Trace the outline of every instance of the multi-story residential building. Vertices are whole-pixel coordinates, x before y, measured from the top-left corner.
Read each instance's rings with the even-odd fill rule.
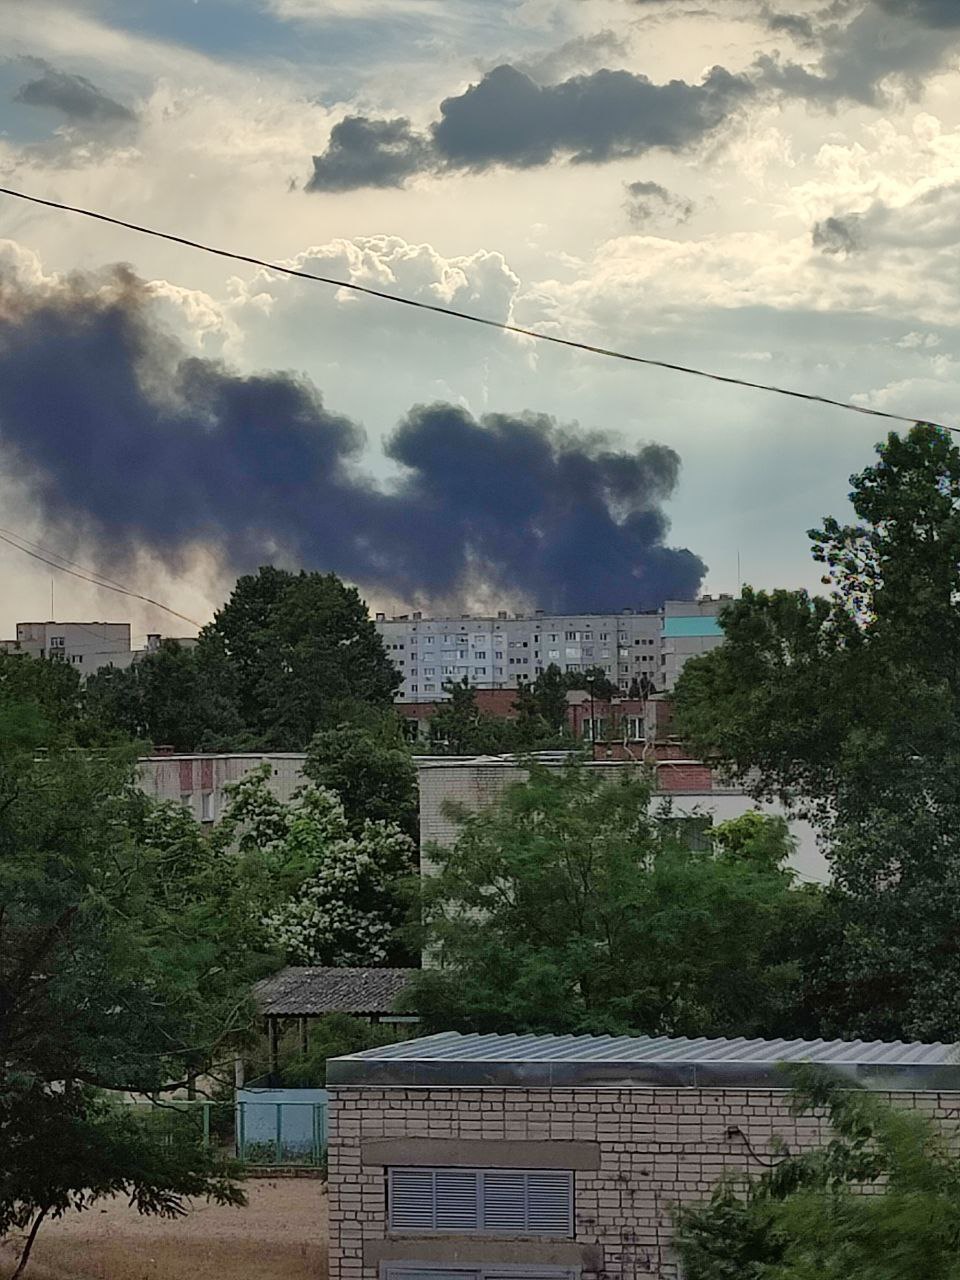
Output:
[[[666,602],[661,613],[661,640],[659,689],[672,690],[687,660],[709,651],[722,641],[723,635],[719,622],[719,614],[731,600],[730,596],[721,595],[715,598],[707,597],[691,602]]]
[[[21,653],[37,658],[64,662],[77,668],[83,677],[109,665],[120,667],[129,665],[133,658],[130,623],[108,622],[48,622],[17,623],[15,640],[3,642],[2,648],[9,653]]]
[[[131,646],[131,628],[129,623],[105,622],[50,622],[17,623],[15,640],[0,641],[0,652],[30,656],[36,658],[64,662],[76,668],[81,677],[85,678],[105,667],[125,668],[147,655],[157,652],[164,640],[172,639],[183,648],[194,648],[198,642],[196,637],[165,637],[153,632],[147,635],[145,648],[133,650]]]
[[[659,612],[637,612],[628,608],[617,614],[548,615],[540,611],[530,614],[500,612],[494,617],[469,616],[430,618],[418,612],[389,618],[378,612],[375,623],[387,652],[403,679],[397,702],[432,702],[446,697],[444,685],[465,679],[478,689],[514,689],[525,681],[532,681],[552,664],[569,673],[598,668],[624,692],[645,676],[659,689],[671,689],[686,658],[718,645],[722,637],[717,618],[729,595],[692,602],[667,602]]]

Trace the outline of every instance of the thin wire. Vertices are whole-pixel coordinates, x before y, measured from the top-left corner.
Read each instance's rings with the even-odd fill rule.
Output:
[[[42,562],[55,569],[80,579],[105,590],[109,590],[154,606],[200,629],[203,624],[179,612],[166,604],[127,588],[111,584],[96,577],[58,563],[54,560],[21,544],[12,537],[0,532],[0,540],[29,556]]]
[[[15,531],[0,527],[0,534],[5,534],[9,537],[13,538],[42,553],[53,556],[64,563],[91,575],[99,579],[105,585],[111,585],[126,591],[124,585],[96,571],[71,560],[62,554],[40,544]]]
[[[221,257],[255,266],[280,274],[316,282],[417,309],[427,311],[568,348],[623,361],[709,379],[716,382],[772,393],[883,419],[911,424],[922,422],[946,431],[960,434],[960,429],[917,416],[907,416],[806,392],[710,372],[699,368],[627,353],[559,336],[361,285],[350,281],[329,277],[274,263],[117,218],[85,208],[43,198],[0,186],[0,194],[60,211],[69,212],[128,230]]]

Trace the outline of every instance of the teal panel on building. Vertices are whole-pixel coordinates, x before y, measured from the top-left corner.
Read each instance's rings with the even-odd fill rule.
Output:
[[[722,638],[724,634],[716,617],[708,616],[665,617],[663,625],[663,638]]]

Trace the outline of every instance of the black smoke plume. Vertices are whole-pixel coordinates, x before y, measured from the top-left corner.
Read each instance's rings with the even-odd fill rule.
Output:
[[[660,506],[676,486],[680,460],[672,449],[651,443],[631,452],[611,449],[603,440],[565,431],[544,415],[490,415],[479,421],[458,406],[438,404],[411,409],[387,444],[387,453],[403,467],[403,479],[390,490],[356,474],[363,434],[352,421],[328,410],[312,383],[284,372],[241,376],[217,362],[190,356],[154,324],[142,282],[119,269],[106,278],[77,279],[54,289],[28,291],[0,279],[0,468],[17,478],[50,527],[95,547],[102,567],[120,564],[144,547],[176,567],[197,543],[212,547],[232,570],[245,571],[270,558],[328,570],[413,603],[454,597],[470,582],[524,597],[549,610],[604,610],[695,595],[706,568],[695,554],[663,545],[668,525]]]

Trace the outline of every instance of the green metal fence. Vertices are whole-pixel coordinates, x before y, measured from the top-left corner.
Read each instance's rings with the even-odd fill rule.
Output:
[[[147,1127],[166,1145],[189,1144],[220,1151],[250,1166],[322,1167],[325,1163],[327,1140],[327,1102],[273,1100],[261,1094],[254,1099],[240,1095],[235,1103],[181,1099],[173,1101],[144,1100],[131,1103]]]

